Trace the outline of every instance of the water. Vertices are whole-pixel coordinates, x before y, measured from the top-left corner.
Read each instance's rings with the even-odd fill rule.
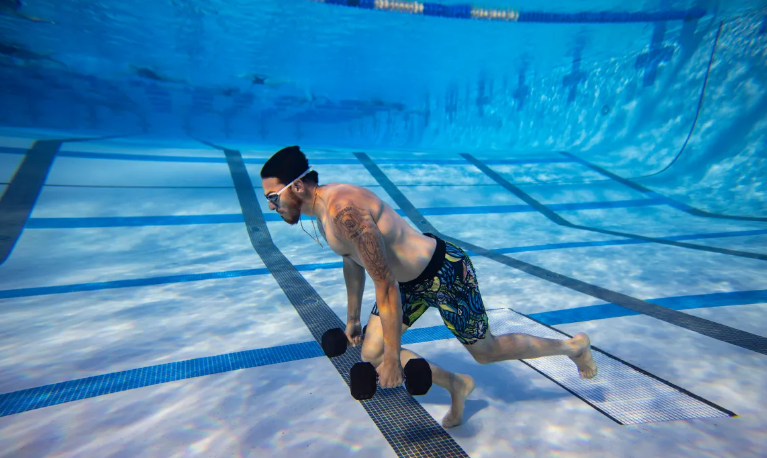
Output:
[[[703,11],[699,19],[622,23],[514,23],[440,18],[303,1],[27,2],[18,11],[13,0],[0,1],[0,415],[0,456],[396,456],[396,451],[318,350],[297,306],[327,303],[329,319],[346,320],[346,290],[339,257],[276,217],[261,197],[259,172],[264,160],[283,146],[300,144],[323,182],[348,182],[370,189],[420,232],[434,231],[469,244],[487,308],[510,308],[570,334],[586,331],[597,347],[740,417],[689,415],[678,421],[645,421],[675,402],[645,386],[640,425],[621,426],[594,408],[643,390],[613,383],[609,372],[580,398],[520,361],[480,365],[446,332],[438,313],[430,309],[404,337],[407,346],[447,369],[474,376],[478,387],[466,405],[466,424],[447,433],[470,456],[539,456],[595,454],[602,456],[764,456],[764,436],[764,334],[766,223],[767,4],[759,1],[585,2],[483,2],[479,7],[555,13],[667,13],[688,10]],[[245,191],[217,146],[240,151],[266,226],[243,225]],[[266,234],[295,270],[282,271],[252,244],[249,234]],[[438,423],[451,403],[438,386],[417,402]],[[119,373],[147,367],[138,384],[117,385]],[[62,143],[51,151],[33,149],[34,140],[95,139]],[[362,306],[363,325],[377,296],[369,279]],[[194,374],[181,365],[195,359],[218,370]],[[709,331],[678,321],[679,316],[709,319]],[[662,318],[647,303],[684,314]],[[56,22],[31,22],[12,15],[12,11]],[[79,388],[70,396],[56,384],[70,381]],[[178,378],[156,375],[163,364]]]

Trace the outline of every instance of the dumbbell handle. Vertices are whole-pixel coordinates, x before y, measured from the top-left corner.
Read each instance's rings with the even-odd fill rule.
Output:
[[[422,395],[429,391],[429,390],[432,385],[432,374],[430,368],[424,359],[411,359],[405,367],[411,367],[413,371],[417,371],[420,369],[416,366],[421,366],[420,373],[417,373],[418,376],[412,380],[413,383],[408,386],[407,368],[403,372],[403,383],[411,395]],[[377,370],[373,369],[373,373],[375,378],[375,385],[380,387],[379,380],[380,378]],[[371,366],[372,368],[372,364],[368,363],[358,363],[354,365],[363,364]],[[408,365],[413,364],[413,366]]]

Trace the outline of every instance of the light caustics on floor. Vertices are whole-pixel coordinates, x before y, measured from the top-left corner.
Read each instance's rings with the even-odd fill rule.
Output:
[[[56,147],[39,157],[37,150],[24,153],[33,160],[24,162],[0,202],[0,207],[14,209],[4,214],[15,218],[8,227],[16,228],[14,241],[10,232],[4,239],[9,257],[21,233],[28,230],[209,224],[244,224],[252,245],[266,267],[245,270],[14,289],[0,290],[0,301],[45,295],[54,300],[57,294],[251,276],[273,276],[314,337],[314,341],[237,352],[122,371],[0,394],[0,416],[12,418],[15,414],[98,396],[191,378],[323,356],[317,341],[324,330],[344,324],[300,272],[339,267],[338,263],[293,265],[268,236],[270,216],[262,213],[245,163],[261,163],[263,159],[244,159],[238,151],[221,148],[224,158],[172,158],[168,160],[227,163],[242,210],[241,214],[152,217],[31,218],[35,203],[56,155],[79,157],[75,151],[58,152]],[[703,304],[727,305],[766,302],[764,290],[738,291],[694,299],[680,298],[676,304],[664,298],[644,301],[574,279],[510,257],[511,253],[631,244],[661,244],[665,241],[764,235],[767,228],[661,237],[643,237],[625,233],[618,239],[488,249],[459,240],[471,253],[534,276],[603,300],[608,304],[524,315],[507,309],[488,312],[496,333],[521,332],[560,339],[564,334],[546,325],[643,315],[759,353],[767,351],[762,337],[677,311]],[[729,417],[736,414],[719,402],[713,402],[599,349],[594,355],[603,370],[601,378],[593,384],[573,376],[572,365],[566,357],[524,361],[528,365],[611,420],[622,425],[682,419]],[[401,389],[361,404],[398,456],[469,456],[460,444],[416,401]],[[437,231],[425,217],[458,214],[492,214],[492,208],[452,207],[416,208],[377,166],[385,162],[361,153],[343,161],[364,165],[384,191],[399,205],[398,212],[423,230]],[[544,204],[501,179],[501,185],[528,204],[501,207],[499,213],[539,212],[554,220],[561,217],[556,212],[596,209],[605,210],[660,205],[704,217],[664,196],[650,195],[648,199],[632,201]],[[405,345],[451,338],[445,327],[428,327],[410,330],[403,338]],[[467,158],[441,161],[441,165],[472,163],[492,178],[491,165],[505,162]],[[349,352],[344,360],[333,361],[339,373],[348,384],[348,367],[359,358],[358,350]],[[678,244],[674,248],[736,256],[741,251]],[[111,156],[113,160],[145,161],[149,164],[169,159],[128,154]],[[408,414],[395,419],[387,413],[395,406]],[[407,430],[415,421],[424,426],[416,436]],[[14,191],[28,175],[26,186],[35,188]],[[105,153],[88,153],[89,158],[104,158]],[[551,161],[584,162],[568,158]],[[598,170],[618,183],[620,179]],[[569,222],[569,228],[582,229]],[[6,149],[5,154],[20,154]],[[750,224],[762,221],[756,217]]]

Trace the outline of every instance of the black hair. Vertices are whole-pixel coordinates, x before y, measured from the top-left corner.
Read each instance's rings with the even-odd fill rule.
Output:
[[[290,146],[280,150],[271,157],[263,166],[260,173],[261,178],[270,178],[274,177],[278,179],[281,184],[286,185],[294,180],[309,168],[309,164],[307,158],[298,146]],[[317,171],[313,170],[301,179],[318,186],[318,175]]]

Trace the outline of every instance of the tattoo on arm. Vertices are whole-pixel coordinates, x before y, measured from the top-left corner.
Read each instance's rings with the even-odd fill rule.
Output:
[[[351,206],[345,206],[338,211],[334,218],[334,222],[339,229],[341,229],[343,235],[351,240],[353,240],[361,234],[364,229],[363,224],[363,213],[358,209]]]
[[[373,221],[366,217],[363,211],[353,206],[337,206],[337,212],[333,219],[335,225],[344,237],[350,240],[356,247],[361,260],[365,266],[368,273],[374,281],[383,281],[391,276],[386,256],[383,237]]]

